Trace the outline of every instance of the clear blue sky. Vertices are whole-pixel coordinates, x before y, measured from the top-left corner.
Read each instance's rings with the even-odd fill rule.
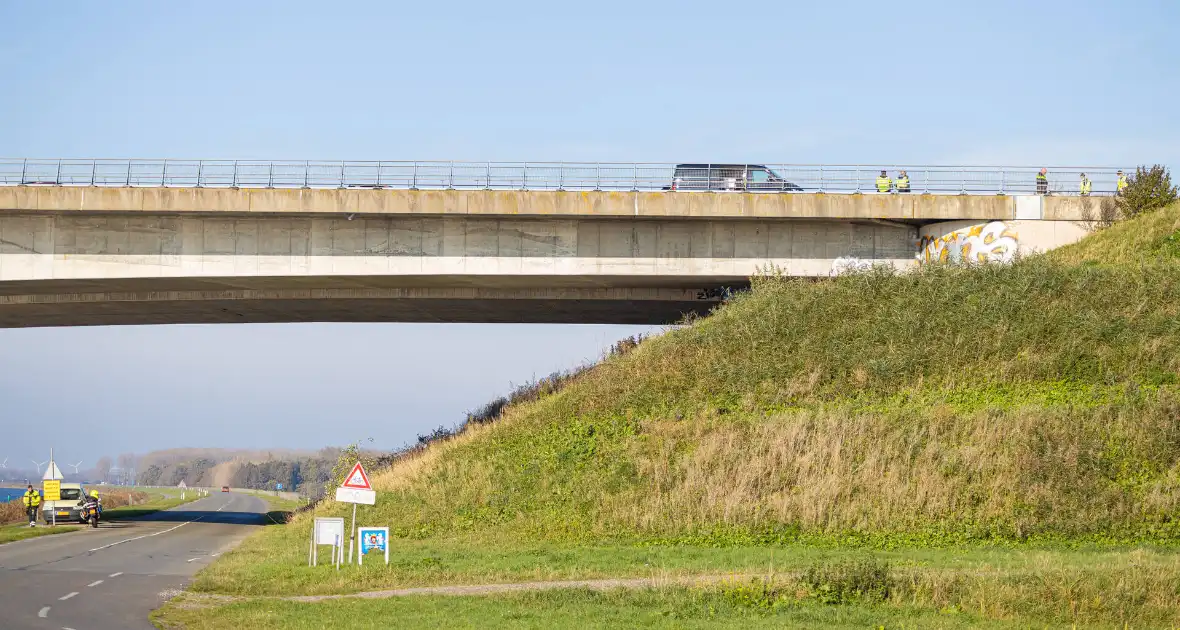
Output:
[[[0,154],[9,156],[397,159],[980,163],[1102,165],[1180,162],[1180,118],[1175,115],[1180,79],[1179,6],[1176,2],[842,2],[780,3],[618,2],[568,3],[219,2],[1,3]],[[516,382],[585,360],[635,328],[556,326],[291,325],[287,326],[0,330],[0,459],[48,449],[51,431],[64,458],[76,460],[87,453],[183,446],[316,447],[372,435],[378,446],[393,447],[434,426],[456,422],[464,413]]]

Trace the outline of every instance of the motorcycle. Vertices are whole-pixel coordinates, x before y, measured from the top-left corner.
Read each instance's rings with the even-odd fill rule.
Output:
[[[85,501],[80,512],[80,516],[83,522],[88,523],[93,528],[97,528],[101,509],[98,501],[92,498]]]

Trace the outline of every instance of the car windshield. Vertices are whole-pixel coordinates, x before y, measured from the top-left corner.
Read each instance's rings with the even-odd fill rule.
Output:
[[[61,499],[68,501],[73,500],[77,500],[81,498],[81,492],[79,489],[67,488],[63,488],[60,492]]]

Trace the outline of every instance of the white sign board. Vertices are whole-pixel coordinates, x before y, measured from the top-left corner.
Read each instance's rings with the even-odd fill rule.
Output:
[[[340,517],[316,517],[314,523],[314,541],[316,545],[335,545],[345,541],[345,527],[344,518]]]
[[[341,487],[336,490],[335,498],[337,502],[370,505],[375,505],[375,491]]]

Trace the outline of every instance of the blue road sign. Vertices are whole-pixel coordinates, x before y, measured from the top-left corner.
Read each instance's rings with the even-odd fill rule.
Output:
[[[276,486],[276,490],[280,490],[280,492],[283,488],[283,484],[281,483],[277,483]]]
[[[388,535],[388,527],[360,527],[358,530],[358,536],[360,540],[360,545],[358,563],[363,563],[363,557],[372,552],[376,552],[379,556],[383,555],[386,564],[388,564],[389,558]]]

